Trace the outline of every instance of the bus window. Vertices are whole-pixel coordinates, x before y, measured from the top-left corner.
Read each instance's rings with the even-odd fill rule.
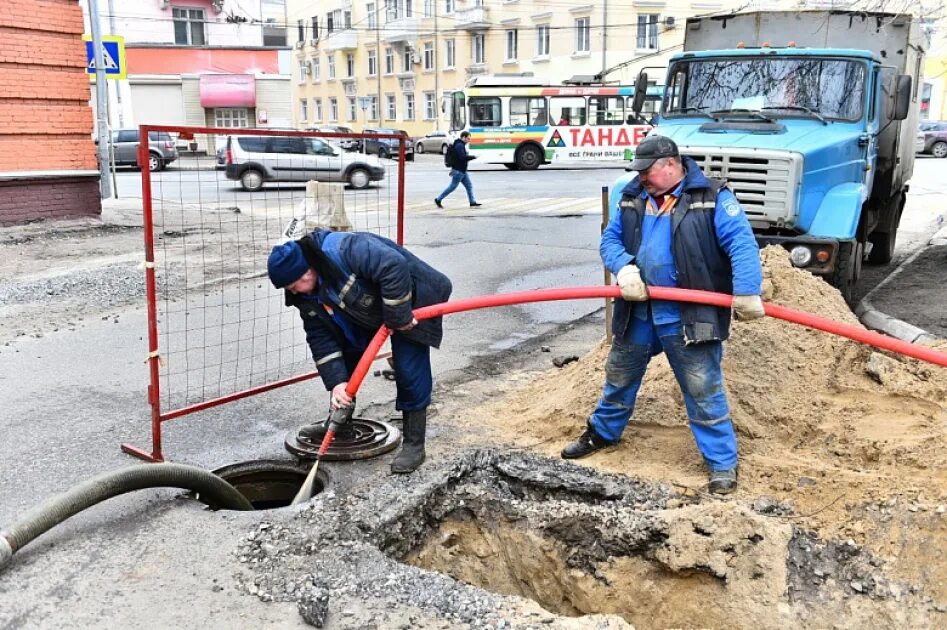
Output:
[[[550,97],[550,103],[551,121],[560,126],[572,125],[574,126],[586,124],[586,102],[584,97]]]
[[[462,130],[466,127],[466,115],[465,96],[463,92],[454,92],[453,97],[451,115],[451,130],[457,131]]]
[[[501,109],[501,102],[499,97],[473,97],[469,99],[470,127],[488,127],[501,126],[502,122]]]
[[[543,126],[547,125],[548,119],[546,101],[545,97],[512,97],[510,100],[510,125],[515,126]]]
[[[624,98],[619,96],[617,97],[589,97],[589,116],[590,124],[597,125],[618,125],[624,123]]]

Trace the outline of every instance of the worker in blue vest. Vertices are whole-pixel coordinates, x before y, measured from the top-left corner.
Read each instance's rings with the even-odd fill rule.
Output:
[[[616,302],[612,331],[614,339],[606,364],[606,380],[603,393],[582,435],[563,449],[562,458],[581,458],[618,442],[633,412],[636,397],[650,358],[664,351],[680,386],[693,435],[709,471],[709,491],[722,494],[734,491],[737,485],[737,444],[722,374],[722,342],[728,338],[731,319],[731,309],[680,302],[649,300],[648,286],[689,288],[734,295],[732,311],[740,320],[752,320],[765,315],[761,296],[762,274],[758,246],[744,212],[734,195],[721,181],[706,178],[692,158],[680,156],[677,145],[668,137],[651,134],[640,143],[629,169],[639,173],[625,188],[616,212],[601,237],[600,252],[605,265],[617,278],[623,299]]]
[[[433,383],[429,349],[439,347],[443,335],[441,318],[431,318],[418,322],[413,316],[412,309],[448,301],[453,286],[447,277],[393,241],[370,233],[354,232],[336,232],[320,229],[301,238],[274,246],[268,260],[268,275],[275,288],[286,290],[286,304],[298,308],[316,367],[330,396],[330,407],[334,409],[354,407],[355,400],[345,390],[356,363],[382,323],[392,330],[391,341],[397,395],[395,408],[403,412],[403,440],[401,450],[390,466],[393,473],[410,473],[420,466],[425,457],[426,411],[431,400]],[[325,433],[324,425],[318,423],[301,429],[299,436],[310,440]]]

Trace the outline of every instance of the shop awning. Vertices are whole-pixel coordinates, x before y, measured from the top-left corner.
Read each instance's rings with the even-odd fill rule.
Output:
[[[200,76],[199,87],[200,105],[205,108],[226,107],[254,107],[256,103],[255,78],[249,75],[225,74],[205,74]]]

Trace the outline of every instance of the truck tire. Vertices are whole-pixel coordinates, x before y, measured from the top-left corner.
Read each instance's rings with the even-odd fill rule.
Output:
[[[529,144],[520,148],[515,155],[515,162],[518,169],[523,170],[536,170],[544,161],[544,156],[540,148],[532,144]]]
[[[939,158],[943,158],[947,157],[947,142],[941,142],[936,142],[931,148],[931,153],[934,157]]]
[[[864,250],[863,243],[858,242],[841,243],[836,263],[835,269],[827,280],[839,290],[847,304],[852,305],[854,294],[854,289],[861,271],[861,260]]]
[[[893,254],[895,249],[897,232],[887,233],[874,232],[868,237],[873,246],[868,257],[868,263],[875,265],[882,265],[890,263],[893,258]]]

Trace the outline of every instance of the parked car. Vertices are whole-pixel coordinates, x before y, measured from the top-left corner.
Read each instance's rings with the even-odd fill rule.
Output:
[[[153,172],[162,170],[179,158],[175,139],[167,132],[150,131],[149,136],[149,154],[148,169]],[[112,132],[113,153],[116,166],[138,166],[139,129],[119,129]]]
[[[919,128],[916,135],[915,142],[915,152],[919,154],[924,152],[926,137],[925,132]]]
[[[926,154],[930,154],[938,158],[943,158],[947,157],[947,121],[927,121],[920,123],[919,129],[924,133],[925,139],[923,150],[921,152]]]
[[[338,125],[324,125],[316,127],[312,127],[308,130],[330,133],[341,133],[350,134],[354,133],[353,129],[349,127]],[[360,145],[358,139],[326,138],[330,142],[339,146],[344,149],[349,151],[358,149]]]
[[[382,158],[390,158],[399,154],[399,141],[394,138],[364,138],[364,152],[368,154],[375,154]],[[390,128],[365,128],[362,133],[369,134],[395,134],[405,136],[405,157],[406,161],[413,161],[415,144],[414,139],[409,136],[406,131]]]
[[[439,152],[445,155],[452,142],[452,138],[444,131],[434,131],[417,140],[415,144],[415,149],[416,153],[421,154],[427,152]]]
[[[225,157],[227,178],[239,182],[244,190],[252,192],[260,190],[266,182],[304,182],[312,180],[330,182],[344,182],[357,189],[367,188],[372,181],[384,180],[385,170],[378,157],[346,152],[319,138],[296,136],[228,136]]]

